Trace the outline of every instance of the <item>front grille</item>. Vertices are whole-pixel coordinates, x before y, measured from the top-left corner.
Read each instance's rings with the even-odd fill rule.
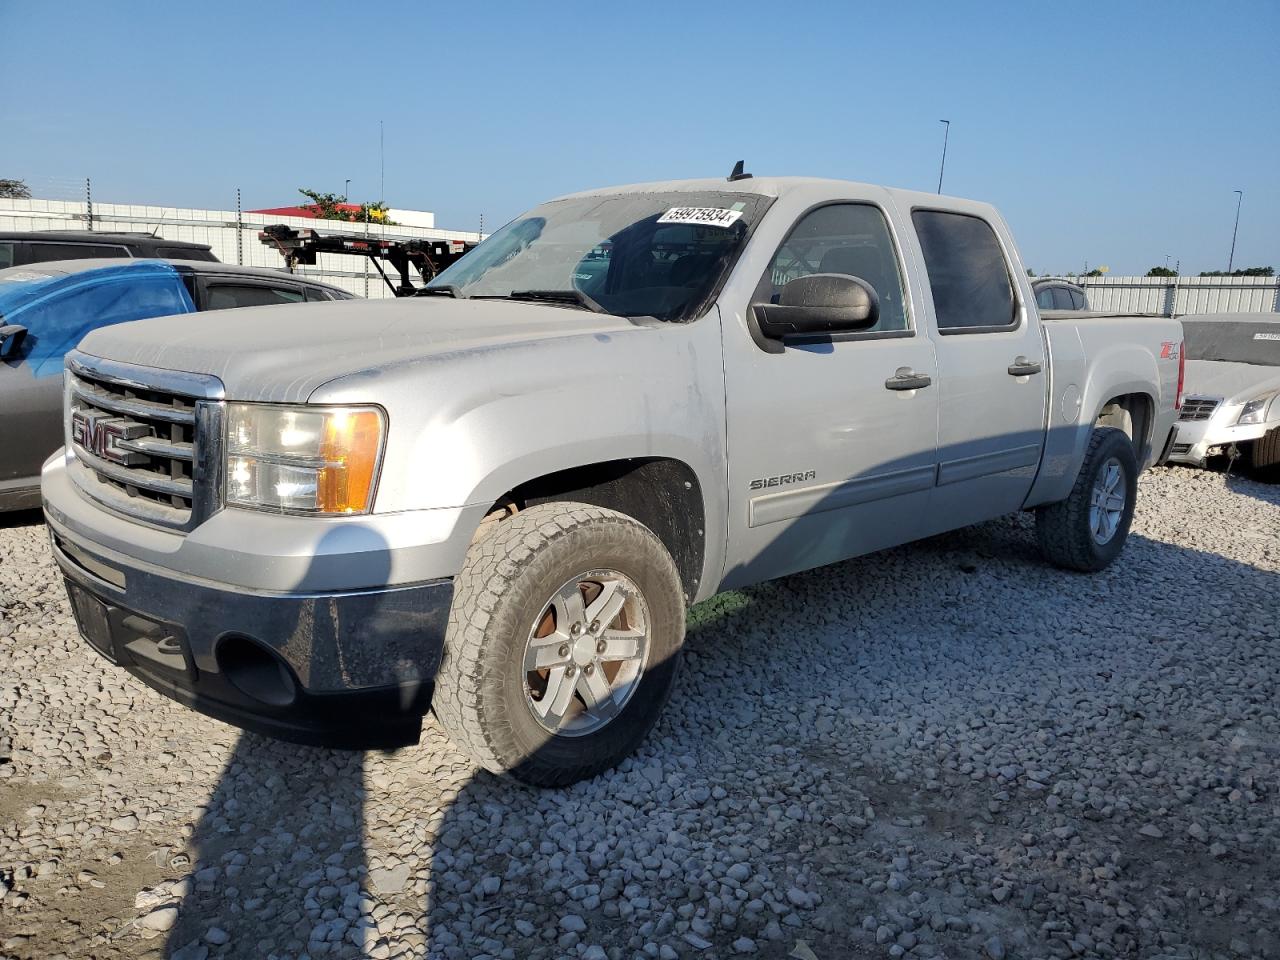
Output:
[[[164,376],[162,372],[143,368],[125,368],[117,363],[109,373],[85,363],[70,362],[67,389],[67,441],[76,458],[72,477],[89,495],[120,512],[162,525],[189,529],[211,512],[218,487],[212,452],[220,453],[220,404],[207,402],[199,396],[199,384],[192,384],[190,375],[180,374],[182,390],[146,380],[147,374]]]
[[[1182,407],[1179,419],[1183,421],[1202,421],[1210,418],[1220,401],[1215,398],[1183,398]]]

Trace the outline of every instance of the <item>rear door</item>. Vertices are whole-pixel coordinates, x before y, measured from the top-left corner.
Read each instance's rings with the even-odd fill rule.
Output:
[[[918,208],[911,213],[932,293],[939,386],[938,486],[930,508],[932,533],[1019,510],[1031,487],[1043,449],[1047,384],[1044,341],[1034,311],[1021,302],[1005,243],[987,220],[973,214]]]

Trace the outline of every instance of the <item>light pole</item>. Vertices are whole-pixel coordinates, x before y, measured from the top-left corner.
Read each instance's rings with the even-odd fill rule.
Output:
[[[941,193],[945,164],[950,122],[949,120],[940,120],[945,126],[944,139],[937,193]]]
[[[345,181],[344,188],[343,201],[347,203],[349,196],[349,185],[352,179],[348,178]]]
[[[1242,201],[1242,191],[1238,190],[1232,192],[1238,195],[1237,208],[1233,233],[1231,248],[1227,273],[1231,275],[1234,256],[1234,251]]]

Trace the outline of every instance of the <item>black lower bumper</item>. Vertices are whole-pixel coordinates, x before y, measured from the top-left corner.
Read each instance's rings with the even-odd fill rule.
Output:
[[[452,597],[452,581],[441,580],[411,586],[335,594],[278,595],[230,589],[128,567],[53,532],[53,554],[63,574],[81,635],[96,651],[166,696],[216,719],[282,740],[349,749],[385,749],[416,742],[430,701]]]

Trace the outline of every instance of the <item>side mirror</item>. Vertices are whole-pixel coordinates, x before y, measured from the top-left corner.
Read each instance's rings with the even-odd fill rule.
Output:
[[[778,303],[757,303],[752,306],[764,337],[775,339],[797,335],[818,335],[865,330],[875,325],[879,317],[878,297],[873,287],[862,279],[844,274],[821,273],[793,279],[782,288]]]
[[[27,334],[27,328],[19,325],[6,324],[0,326],[0,360],[10,360],[16,357]]]

